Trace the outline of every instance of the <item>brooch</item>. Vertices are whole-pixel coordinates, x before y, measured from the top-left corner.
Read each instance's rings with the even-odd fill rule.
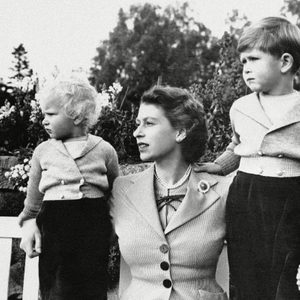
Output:
[[[200,180],[198,184],[198,191],[203,193],[204,194],[208,192],[210,188],[210,184],[205,180]]]

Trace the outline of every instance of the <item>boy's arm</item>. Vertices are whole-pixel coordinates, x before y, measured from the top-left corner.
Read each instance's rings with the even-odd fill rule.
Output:
[[[235,148],[240,142],[239,136],[235,130],[233,119],[234,108],[231,108],[230,113],[231,124],[233,133],[231,141],[224,152],[212,163],[200,163],[196,165],[193,169],[197,172],[205,172],[222,175],[226,175],[234,171],[239,168],[240,157],[233,152]]]
[[[238,169],[240,160],[240,156],[236,155],[234,152],[234,148],[235,148],[237,144],[234,137],[233,137],[231,142],[226,149],[214,162],[214,164],[216,164],[221,167],[220,168],[220,174],[225,175],[226,175]]]

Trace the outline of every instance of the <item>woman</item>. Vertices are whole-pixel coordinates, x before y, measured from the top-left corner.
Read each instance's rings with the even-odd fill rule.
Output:
[[[226,294],[215,280],[216,265],[223,246],[225,231],[225,201],[230,179],[220,176],[193,172],[192,163],[198,160],[204,152],[207,135],[206,125],[202,106],[185,90],[172,87],[155,86],[143,94],[136,122],[137,128],[134,133],[139,148],[141,160],[155,162],[150,168],[140,173],[117,178],[114,183],[112,197],[112,214],[116,234],[118,238],[121,254],[120,291],[120,299],[125,300],[182,299],[186,300],[205,299],[228,299]]]

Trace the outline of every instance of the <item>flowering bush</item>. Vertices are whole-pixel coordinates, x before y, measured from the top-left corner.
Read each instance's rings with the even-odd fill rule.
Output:
[[[93,129],[93,133],[100,136],[111,144],[117,151],[120,161],[126,161],[131,160],[136,161],[138,158],[138,151],[135,140],[133,136],[133,132],[135,129],[135,119],[137,111],[137,108],[131,105],[131,110],[122,110],[121,108],[124,101],[124,97],[118,107],[119,100],[119,96],[122,90],[122,86],[118,82],[114,83],[107,90],[104,86],[99,94],[100,102],[102,106],[101,114],[97,124]]]
[[[13,184],[14,188],[18,189],[20,191],[25,193],[27,190],[27,185],[29,177],[30,165],[30,160],[27,158],[25,158],[22,163],[16,165],[10,168],[10,171],[5,172],[5,177]]]
[[[104,87],[98,96],[98,108],[101,112],[98,122],[92,131],[93,134],[99,135],[104,139],[111,143],[115,148],[121,160],[125,160],[132,156],[133,151],[129,149],[136,147],[135,141],[132,134],[135,127],[135,111],[133,107],[131,112],[125,111],[117,108],[119,95],[122,90],[122,86],[116,82],[107,89]],[[17,113],[23,117],[22,122],[24,128],[20,129],[22,134],[26,136],[26,143],[18,144],[18,148],[14,149],[13,154],[19,157],[21,162],[13,167],[5,175],[15,188],[22,192],[26,192],[30,163],[29,158],[37,145],[48,138],[43,128],[42,123],[43,117],[38,98],[38,94],[31,94],[31,97],[28,96],[28,92],[24,87],[18,88],[19,98],[22,93],[26,93],[23,103],[23,107],[19,105],[14,108],[8,104],[2,109],[9,120],[12,113]]]
[[[7,127],[8,128],[15,125],[16,121],[16,116],[15,118],[16,112],[16,107],[13,105],[6,99],[4,102],[4,104],[1,108],[0,106],[0,130],[3,131],[7,131]]]

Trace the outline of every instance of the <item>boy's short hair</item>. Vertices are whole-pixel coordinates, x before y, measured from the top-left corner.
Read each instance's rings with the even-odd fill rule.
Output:
[[[256,48],[263,52],[268,53],[277,57],[281,57],[282,53],[288,53],[293,56],[294,61],[292,69],[292,73],[296,73],[300,66],[300,29],[295,25],[294,25],[284,18],[280,17],[266,17],[246,29],[245,30],[239,40],[237,48],[239,52],[243,52],[249,49]]]
[[[99,116],[100,112],[97,101],[98,94],[94,87],[90,85],[88,81],[81,79],[71,77],[73,78],[55,80],[52,84],[41,91],[39,97],[41,100],[46,97],[57,98],[61,100],[61,105],[64,109],[67,116],[73,120],[80,116],[82,117],[81,125],[85,128],[90,128],[96,124]]]
[[[163,109],[166,116],[174,128],[178,129],[185,128],[187,132],[186,138],[180,143],[182,147],[182,151],[184,158],[188,163],[192,163],[198,160],[204,153],[207,141],[207,129],[205,116],[203,107],[200,101],[196,100],[191,93],[184,89],[168,86],[164,86],[156,85],[144,93],[141,98],[141,103],[151,104],[159,106]]]

